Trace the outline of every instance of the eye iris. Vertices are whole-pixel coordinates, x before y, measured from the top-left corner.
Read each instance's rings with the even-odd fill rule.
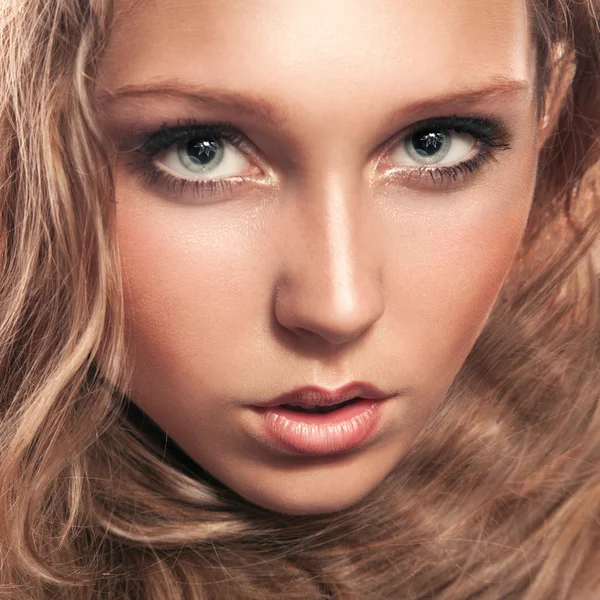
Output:
[[[411,140],[411,144],[415,152],[420,156],[426,158],[431,158],[440,153],[447,145],[447,136],[440,132],[431,131],[426,133],[418,132],[413,135]]]
[[[212,137],[205,137],[201,138],[194,138],[181,145],[178,152],[180,158],[185,167],[196,172],[206,170],[207,165],[216,166],[214,163],[218,164],[223,154],[223,146],[218,140]]]

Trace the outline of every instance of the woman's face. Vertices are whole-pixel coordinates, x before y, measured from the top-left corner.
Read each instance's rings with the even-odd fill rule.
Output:
[[[134,370],[128,396],[196,462],[235,492],[254,503],[283,513],[306,514],[336,511],[356,503],[381,483],[411,446],[440,403],[482,329],[516,253],[530,209],[536,170],[535,58],[524,0],[429,0],[252,0],[170,0],[134,2],[122,1],[100,76],[105,125],[120,152],[116,176],[116,223],[124,276],[128,347]],[[367,402],[317,416],[280,408],[269,416],[256,408],[297,387],[318,386],[332,391],[351,382],[370,382],[390,398],[376,402],[375,420],[355,416]],[[283,416],[315,423],[297,426]],[[273,431],[264,424],[275,415]]]

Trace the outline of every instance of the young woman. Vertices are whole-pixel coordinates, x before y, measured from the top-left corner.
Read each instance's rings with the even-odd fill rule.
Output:
[[[13,600],[404,599],[600,599],[600,411],[598,268],[594,255],[599,226],[600,51],[596,0],[454,0],[209,1],[201,0],[0,0],[0,597]]]

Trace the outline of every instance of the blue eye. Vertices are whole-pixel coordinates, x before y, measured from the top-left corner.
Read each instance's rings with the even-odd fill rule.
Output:
[[[499,120],[470,117],[447,116],[434,118],[414,125],[399,140],[394,147],[390,157],[385,162],[391,168],[390,172],[398,175],[408,185],[414,187],[434,187],[440,184],[448,184],[469,178],[498,151],[510,148],[510,135],[506,127]]]
[[[219,179],[234,176],[241,176],[250,164],[244,154],[231,143],[213,135],[204,135],[191,137],[181,141],[154,156],[153,162],[168,173],[174,176],[189,180],[208,179]]]
[[[178,144],[177,148],[179,157],[181,161],[188,169],[202,171],[210,170],[211,163],[218,165],[222,161],[224,153],[223,143],[219,140],[211,136],[207,136],[204,138],[194,138],[186,142]]]
[[[438,132],[429,132],[424,134],[420,132],[414,134],[410,139],[410,144],[407,145],[408,148],[413,147],[418,155],[427,158],[434,156],[436,154],[446,155],[449,145],[447,132],[442,133]],[[446,152],[442,152],[445,148]]]
[[[248,169],[254,166],[254,175],[263,173],[250,159],[257,151],[250,141],[230,123],[200,123],[194,121],[168,128],[165,124],[157,131],[149,135],[134,152],[143,155],[144,159],[129,163],[151,187],[163,186],[171,194],[181,196],[188,191],[201,196],[218,194],[230,189],[234,185],[242,185],[248,181]],[[510,148],[510,136],[502,123],[494,119],[448,116],[417,123],[403,136],[392,154],[391,166],[398,169],[400,176],[410,185],[430,187],[467,178],[476,172],[497,150]]]
[[[229,123],[199,123],[195,121],[179,122],[177,127],[168,127],[164,125],[157,131],[148,135],[136,149],[129,151],[143,156],[143,160],[138,160],[128,163],[150,187],[162,186],[174,195],[181,196],[188,191],[202,198],[229,190],[233,185],[239,185],[245,182],[243,175],[252,164],[247,157],[253,153],[252,146],[242,134]]]
[[[421,166],[457,164],[469,159],[472,155],[477,145],[477,141],[472,135],[448,130],[435,130],[421,130],[406,137],[403,144],[400,144],[394,157],[401,164]]]

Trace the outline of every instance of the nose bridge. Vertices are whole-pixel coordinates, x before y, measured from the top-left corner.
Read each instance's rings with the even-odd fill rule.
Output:
[[[372,326],[382,315],[384,303],[380,278],[381,268],[377,243],[373,241],[372,225],[365,186],[357,170],[333,175],[322,170],[298,181],[295,189],[285,201],[293,216],[286,221],[292,225],[286,232],[282,277],[278,283],[276,309],[278,322],[296,333],[309,332],[332,343],[339,344],[353,340]]]

